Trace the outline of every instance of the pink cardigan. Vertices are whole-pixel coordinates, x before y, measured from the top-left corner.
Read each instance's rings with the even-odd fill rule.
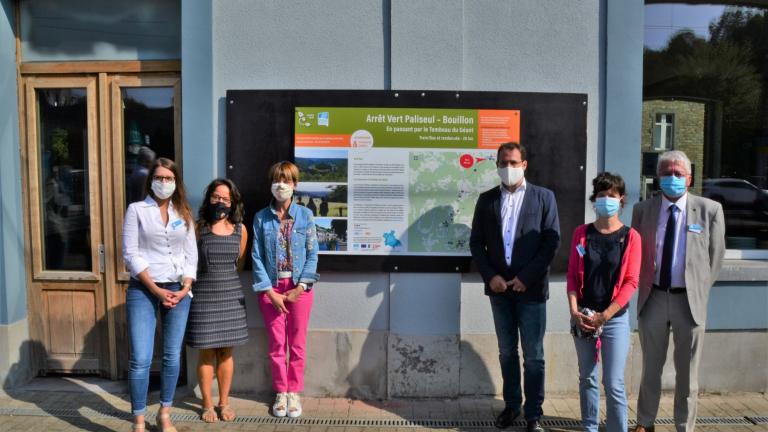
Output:
[[[641,260],[641,238],[639,234],[634,228],[630,228],[627,238],[627,246],[621,261],[621,266],[616,284],[611,299],[621,307],[626,306],[638,285]],[[585,224],[578,227],[574,232],[570,248],[567,278],[567,292],[576,292],[578,300],[583,297],[584,279],[584,258],[576,251],[579,244],[586,249],[586,232],[589,224]]]

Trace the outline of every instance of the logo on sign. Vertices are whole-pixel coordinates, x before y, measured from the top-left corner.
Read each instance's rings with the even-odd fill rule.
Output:
[[[329,112],[319,112],[317,118],[317,122],[318,126],[324,126],[328,127],[329,125]]]

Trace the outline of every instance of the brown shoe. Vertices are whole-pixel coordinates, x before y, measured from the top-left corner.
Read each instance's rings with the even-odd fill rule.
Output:
[[[654,432],[655,429],[654,426],[647,426],[637,425],[633,431],[636,432]]]

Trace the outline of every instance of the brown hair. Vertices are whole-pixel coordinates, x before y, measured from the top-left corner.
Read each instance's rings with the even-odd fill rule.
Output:
[[[597,175],[592,181],[593,189],[592,193],[589,198],[590,201],[594,202],[598,193],[605,191],[612,191],[616,192],[621,196],[625,196],[625,183],[623,179],[620,175],[608,172],[604,172]]]
[[[242,223],[243,219],[244,207],[239,190],[231,180],[223,178],[217,178],[210,183],[207,187],[204,194],[204,198],[198,212],[198,225],[205,224],[210,226],[213,221],[209,219],[209,215],[207,211],[207,206],[209,205],[211,196],[217,187],[223,185],[227,187],[230,191],[231,209],[230,213],[227,219],[234,225]]]
[[[150,168],[145,185],[145,192],[157,200],[157,198],[152,190],[152,184],[155,172],[158,167],[162,167],[168,169],[174,174],[176,187],[174,192],[170,199],[173,204],[175,210],[187,223],[187,228],[194,227],[194,221],[191,208],[187,200],[183,181],[176,164],[172,160],[162,157],[155,160]]]
[[[287,161],[281,161],[271,166],[268,172],[268,177],[271,182],[278,182],[282,180],[291,181],[295,184],[299,182],[299,169],[294,163]]]
[[[518,143],[514,142],[507,142],[500,145],[497,151],[497,163],[500,158],[502,151],[507,151],[518,150],[521,155],[521,161],[527,160],[527,154],[526,150],[524,146]]]

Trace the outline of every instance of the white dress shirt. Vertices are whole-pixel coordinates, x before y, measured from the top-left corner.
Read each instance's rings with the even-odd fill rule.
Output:
[[[123,228],[123,257],[132,277],[137,278],[138,274],[147,269],[152,280],[156,282],[180,282],[185,278],[196,279],[198,257],[195,230],[194,226],[187,228],[187,223],[174,210],[172,201],[168,207],[168,224],[163,224],[159,206],[151,196],[147,196],[144,200],[130,204],[126,212]]]
[[[503,185],[500,186],[501,192],[501,210],[502,232],[505,254],[505,259],[507,266],[511,265],[512,256],[517,225],[527,184],[523,178],[521,185],[511,192]]]
[[[656,236],[656,260],[654,282],[657,286],[659,282],[662,261],[663,257],[664,241],[666,227],[669,216],[669,207],[675,204],[678,208],[675,214],[676,223],[675,240],[675,244],[673,248],[673,253],[671,269],[671,287],[685,287],[685,270],[687,222],[687,193],[686,193],[674,203],[671,202],[662,194],[661,207],[657,223]]]

